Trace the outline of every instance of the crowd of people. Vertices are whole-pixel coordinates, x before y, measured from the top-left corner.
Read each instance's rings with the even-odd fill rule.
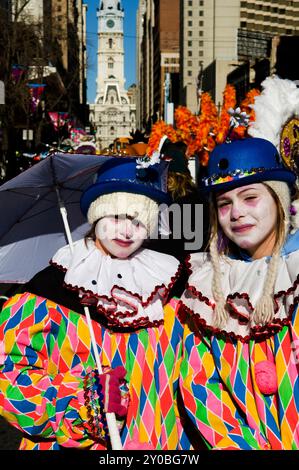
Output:
[[[250,125],[246,137],[218,144],[210,155],[206,173],[196,188],[189,173],[183,146],[166,141],[159,148],[160,158],[109,157],[99,170],[95,182],[81,195],[81,209],[91,228],[84,238],[53,253],[50,264],[5,302],[0,317],[0,414],[22,434],[20,450],[106,449],[145,450],[299,450],[299,355],[298,284],[299,230],[296,157],[299,107],[299,90],[293,82],[270,76],[264,83],[264,90],[256,100],[256,120]],[[296,103],[275,129],[275,139],[267,132],[268,90],[271,89],[270,103],[277,87],[282,101]],[[197,237],[196,208],[202,204],[200,245],[190,249],[190,233]],[[187,204],[191,210],[189,231],[179,230],[181,236],[175,237],[176,229],[188,220],[182,218]]]

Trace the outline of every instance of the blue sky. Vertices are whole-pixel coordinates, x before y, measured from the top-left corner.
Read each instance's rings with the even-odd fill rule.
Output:
[[[125,60],[125,67],[126,89],[133,83],[135,83],[136,77],[136,12],[139,1],[137,0],[122,0],[122,4],[125,12],[124,27],[124,38]],[[89,103],[93,103],[95,99],[96,89],[97,61],[97,48],[98,44],[97,31],[97,21],[96,10],[100,4],[100,0],[85,0],[85,2],[88,6],[87,17],[87,53],[88,57],[87,80],[87,99]]]

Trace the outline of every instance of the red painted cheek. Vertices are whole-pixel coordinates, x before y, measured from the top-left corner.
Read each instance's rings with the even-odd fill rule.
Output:
[[[223,206],[218,208],[218,213],[219,217],[223,217],[228,214],[229,210],[230,210],[229,207],[230,206]]]
[[[246,205],[250,207],[254,207],[254,208],[258,206],[259,202],[258,204],[258,201],[254,200],[248,200],[250,201],[246,201]]]

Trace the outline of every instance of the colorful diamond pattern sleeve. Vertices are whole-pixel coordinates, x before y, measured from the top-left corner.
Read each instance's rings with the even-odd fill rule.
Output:
[[[189,415],[210,446],[216,449],[239,449],[246,450],[253,449],[294,450],[299,448],[299,391],[298,368],[299,361],[298,350],[299,343],[298,338],[299,326],[296,306],[292,321],[275,334],[259,341],[252,339],[248,341],[232,340],[225,336],[214,336],[201,329],[195,333],[186,326],[184,334],[184,356],[182,364],[182,393]],[[257,365],[266,363],[274,366],[276,386],[269,394],[264,390],[256,375]]]
[[[101,442],[95,442],[91,439],[86,425],[87,417],[84,402],[83,380],[87,373],[95,367],[87,324],[83,316],[43,298],[27,294],[17,295],[7,301],[0,316],[0,413],[13,425],[27,434],[21,445],[21,449],[57,449],[61,446],[87,448],[98,450],[105,448]],[[127,417],[122,429],[122,440],[124,445],[137,434],[140,442],[150,443],[155,449],[189,449],[190,445],[182,429],[176,406],[176,401],[181,355],[182,326],[176,318],[174,309],[170,305],[165,307],[165,318],[164,325],[128,333],[113,332],[93,321],[93,325],[102,365],[112,367],[123,365],[127,371],[130,399]]]

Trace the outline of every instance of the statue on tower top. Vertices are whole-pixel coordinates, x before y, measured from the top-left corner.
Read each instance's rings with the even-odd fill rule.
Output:
[[[122,4],[121,6],[121,1],[117,0],[102,0],[100,9],[103,10],[114,10],[123,11]]]

